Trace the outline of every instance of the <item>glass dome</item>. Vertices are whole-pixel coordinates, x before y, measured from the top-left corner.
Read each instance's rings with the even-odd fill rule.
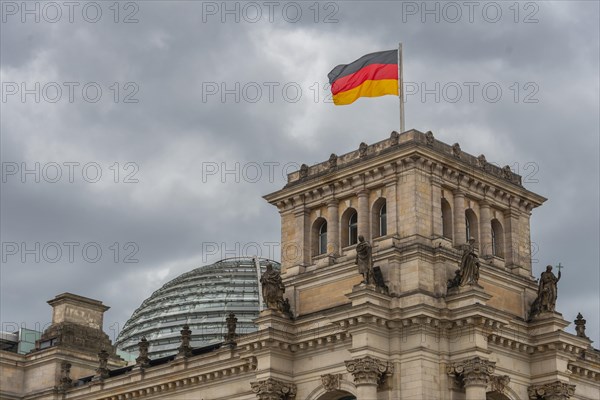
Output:
[[[126,323],[115,342],[118,349],[126,352],[137,353],[139,340],[144,336],[150,344],[149,353],[150,358],[158,358],[176,353],[180,343],[180,331],[187,322],[192,332],[192,347],[198,347],[221,342],[226,332],[226,318],[232,311],[238,320],[236,334],[244,334],[253,332],[257,329],[252,320],[258,317],[261,298],[259,284],[260,276],[266,268],[266,264],[271,262],[276,270],[280,270],[280,264],[271,260],[246,257],[221,260],[211,265],[203,266],[183,274],[167,283],[143,302]]]

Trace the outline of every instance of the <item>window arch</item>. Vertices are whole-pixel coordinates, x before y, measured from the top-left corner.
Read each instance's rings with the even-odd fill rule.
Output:
[[[453,229],[452,224],[452,211],[449,202],[444,198],[441,199],[442,221],[442,233],[445,238],[452,239],[452,233]]]
[[[497,257],[504,258],[504,242],[503,229],[501,223],[496,219],[492,219],[491,223],[492,245],[492,255]]]
[[[311,242],[312,254],[314,256],[328,253],[327,248],[328,243],[327,234],[328,227],[327,224],[327,220],[321,217],[319,217],[314,221],[312,231],[312,238]]]
[[[474,238],[478,244],[479,240],[478,233],[478,226],[477,217],[474,211],[470,208],[465,211],[466,235],[465,242],[468,242],[470,238]]]
[[[371,229],[372,237],[374,238],[387,235],[387,204],[385,198],[380,198],[373,203],[371,215]]]
[[[356,244],[358,241],[358,214],[355,209],[350,207],[342,214],[341,223],[341,242],[343,247]]]

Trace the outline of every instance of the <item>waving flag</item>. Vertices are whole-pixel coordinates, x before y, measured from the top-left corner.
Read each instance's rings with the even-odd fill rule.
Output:
[[[360,97],[376,97],[386,95],[399,95],[398,80],[399,73],[398,62],[398,50],[390,50],[368,54],[349,64],[337,65],[328,75],[334,102],[335,105],[345,105],[350,104]]]

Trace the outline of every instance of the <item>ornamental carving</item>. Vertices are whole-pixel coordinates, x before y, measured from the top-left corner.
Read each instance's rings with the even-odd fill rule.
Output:
[[[392,131],[390,137],[391,145],[397,145],[399,141],[399,133],[396,131]]]
[[[453,364],[447,368],[448,374],[453,375],[461,382],[464,387],[475,385],[478,386],[487,386],[495,369],[495,363],[475,356],[474,358],[458,363]]]
[[[507,375],[493,375],[491,376],[490,377],[490,382],[491,390],[496,392],[503,393],[505,392],[506,388],[510,382],[510,377]]]
[[[452,146],[452,153],[454,157],[459,158],[461,157],[461,153],[462,153],[459,143],[454,143]]]
[[[108,362],[109,354],[106,350],[102,349],[98,354],[99,365],[97,369],[96,370],[96,374],[95,376],[96,380],[102,380],[108,378],[110,372],[108,368]]]
[[[334,391],[340,389],[342,376],[341,374],[323,374],[325,375],[321,375],[322,384],[324,388],[327,392]]]
[[[309,168],[307,164],[302,164],[300,168],[299,173],[300,178],[306,178],[308,175]]]
[[[268,378],[268,379],[251,383],[252,390],[257,396],[258,400],[291,400],[295,399],[297,390],[296,385],[291,383],[287,383],[273,378]]]
[[[425,133],[426,143],[429,146],[433,146],[435,140],[432,131],[428,131]]]
[[[189,357],[192,355],[191,338],[192,331],[190,330],[188,325],[186,324],[180,332],[181,336],[181,344],[178,349],[178,356]]]
[[[393,373],[393,366],[386,362],[367,356],[363,358],[346,361],[345,362],[347,370],[354,376],[354,382],[357,384],[373,384],[377,385],[382,383],[385,376]]]
[[[528,388],[528,395],[531,400],[565,400],[570,398],[575,392],[575,385],[574,385],[559,381],[555,381],[555,382],[543,384],[533,385]]]
[[[330,156],[329,161],[329,168],[332,169],[336,168],[337,167],[338,157],[336,154],[332,153]]]
[[[478,167],[483,168],[485,168],[487,164],[487,162],[486,158],[484,154],[480,154],[477,158],[477,163]]]
[[[362,158],[366,156],[367,154],[368,145],[364,142],[361,142],[359,146],[359,157]]]
[[[505,165],[502,169],[502,174],[505,179],[510,180],[512,179],[512,171],[509,165]]]
[[[574,320],[576,333],[578,337],[587,338],[588,338],[586,334],[585,335],[586,325],[586,321],[583,317],[581,313],[578,313],[578,314],[575,321]]]
[[[148,355],[149,349],[149,343],[145,337],[140,338],[142,339],[138,343],[139,355],[136,359],[136,365],[142,367],[142,368],[146,368],[150,366],[150,359]]]
[[[62,362],[61,365],[61,373],[58,386],[58,390],[62,392],[63,392],[72,387],[72,380],[70,377],[71,364],[67,362]]]

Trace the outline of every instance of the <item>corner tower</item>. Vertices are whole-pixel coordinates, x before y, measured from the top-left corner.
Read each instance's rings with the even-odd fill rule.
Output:
[[[362,279],[356,272],[355,262],[357,237],[362,234],[373,246],[373,263],[380,267],[392,297],[402,298],[405,304],[436,304],[445,294],[447,281],[452,278],[460,258],[461,246],[473,237],[482,262],[481,284],[491,296],[489,304],[521,318],[526,318],[526,306],[535,296],[535,284],[532,278],[530,228],[530,217],[532,209],[541,205],[546,199],[524,188],[520,176],[512,172],[509,166],[502,168],[487,162],[484,155],[474,156],[461,151],[459,144],[449,145],[435,139],[432,133],[411,130],[401,134],[392,131],[391,138],[369,145],[362,142],[357,150],[340,156],[333,154],[327,161],[311,166],[303,165],[300,170],[288,175],[288,182],[284,189],[265,196],[281,213],[282,273],[286,284],[295,288],[294,295],[290,300],[299,316],[350,302],[346,296]]]

